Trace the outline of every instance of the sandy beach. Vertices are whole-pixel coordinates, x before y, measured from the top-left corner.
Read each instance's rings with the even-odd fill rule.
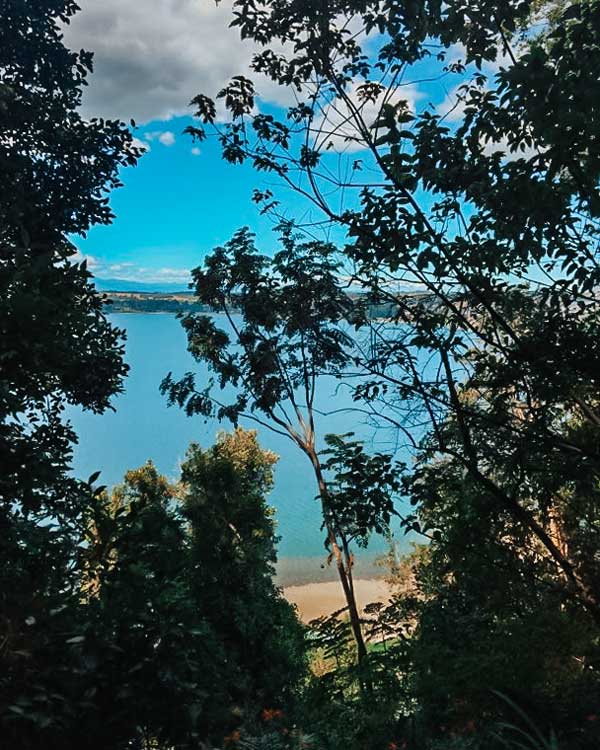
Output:
[[[345,606],[345,602],[341,585],[337,580],[284,587],[283,592],[286,599],[297,606],[301,619],[305,622],[330,613]],[[386,602],[390,595],[390,589],[387,583],[381,579],[356,579],[354,583],[357,601],[363,606],[375,601]]]

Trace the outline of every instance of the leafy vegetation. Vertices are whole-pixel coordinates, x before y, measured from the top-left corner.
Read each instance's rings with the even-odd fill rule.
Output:
[[[116,121],[84,121],[78,112],[82,88],[92,64],[89,52],[72,53],[64,46],[59,25],[67,23],[77,7],[73,2],[47,1],[26,4],[7,0],[0,4],[0,337],[0,554],[2,562],[0,577],[0,719],[3,742],[10,747],[52,746],[34,739],[41,730],[51,733],[69,714],[76,715],[82,696],[70,703],[72,680],[67,654],[76,648],[78,585],[77,561],[84,527],[94,504],[93,476],[88,483],[75,480],[69,472],[74,432],[62,418],[65,403],[76,404],[99,413],[108,407],[110,397],[119,390],[127,369],[122,360],[122,337],[105,316],[85,263],[78,260],[69,235],[86,232],[93,224],[110,223],[112,216],[106,201],[107,190],[119,186],[118,169],[135,163],[139,153],[126,126]]]
[[[16,648],[13,642],[4,645],[3,657],[13,669],[24,660],[31,670],[32,657],[39,661],[34,683],[3,679],[3,730],[14,748],[53,747],[197,747],[200,741],[222,744],[225,737],[263,729],[263,711],[291,712],[296,689],[305,674],[304,633],[291,606],[282,597],[272,581],[275,539],[272,512],[265,502],[274,456],[258,447],[254,433],[239,430],[223,437],[208,452],[191,445],[179,486],[170,485],[151,463],[127,473],[124,483],[109,494],[98,494],[78,557],[68,560],[75,591],[56,596],[56,608],[28,618],[25,626],[44,641],[34,654],[28,641]]]
[[[253,81],[238,75],[219,93],[230,121],[216,116],[216,101],[202,92],[193,100],[197,121],[187,131],[196,140],[216,135],[225,160],[269,173],[273,186],[255,191],[256,203],[275,219],[280,250],[264,255],[251,232],[243,228],[192,272],[195,302],[182,318],[192,356],[209,367],[213,380],[167,375],[161,389],[191,416],[219,416],[237,427],[206,450],[192,444],[174,487],[148,462],[111,493],[69,475],[73,433],[61,417],[65,402],[102,412],[126,375],[119,332],[110,326],[84,263],[76,262],[69,236],[111,219],[104,195],[118,184],[118,170],[139,156],[126,127],[116,121],[83,121],[77,111],[91,57],[66,50],[58,29],[77,9],[70,2],[3,3],[0,54],[0,266],[2,346],[0,449],[1,552],[0,729],[10,748],[289,748],[457,750],[510,748],[591,750],[600,744],[600,396],[599,219],[600,2],[460,2],[369,0],[233,0],[233,25],[259,48],[251,68],[298,98],[282,116],[263,113]],[[320,501],[326,552],[337,570],[347,606],[303,628],[273,582],[276,534],[267,499],[276,458],[236,425],[245,416],[291,440],[306,459]],[[424,543],[400,562],[391,554],[392,601],[361,610],[354,588],[353,559],[373,532],[386,533],[393,515]],[[352,393],[355,416],[391,433],[412,460],[367,451],[352,435],[317,435],[315,387],[321,377],[333,378]],[[415,102],[410,92],[426,69],[450,83],[450,103]],[[276,184],[301,196],[301,221],[281,201]],[[224,313],[228,328],[204,311]]]
[[[594,746],[599,608],[597,488],[598,470],[598,178],[594,125],[599,81],[589,64],[598,54],[599,4],[480,3],[276,2],[247,3],[234,1],[233,26],[264,47],[254,57],[253,70],[297,91],[297,101],[282,117],[255,111],[261,93],[247,77],[238,76],[218,95],[231,115],[228,124],[215,119],[215,102],[203,93],[194,100],[198,123],[187,131],[198,141],[215,132],[228,162],[249,163],[300,194],[313,211],[297,224],[274,187],[254,194],[258,204],[280,222],[284,240],[326,227],[346,234],[342,249],[319,241],[294,245],[296,266],[309,268],[314,252],[336,269],[325,295],[304,284],[312,334],[326,355],[319,368],[349,383],[358,408],[383,427],[394,427],[416,462],[406,471],[398,469],[390,490],[415,506],[403,525],[427,537],[429,554],[415,568],[411,593],[398,596],[395,617],[408,628],[406,662],[395,670],[408,679],[416,730],[411,742],[493,741],[491,726],[509,709],[494,697],[493,688],[511,695],[545,736],[580,747]],[[412,103],[408,83],[419,78],[420,63],[436,59],[440,76],[454,82],[454,109]],[[270,294],[269,282],[253,270],[271,262],[255,255],[242,260],[248,275],[228,274],[228,294]],[[210,283],[217,260],[235,254],[240,235],[224,250],[218,249],[195,274],[198,297],[217,308]],[[363,484],[351,462],[342,474],[360,492],[340,493],[344,514],[355,514],[376,483]],[[351,287],[393,307],[388,321],[372,321],[348,295]],[[188,318],[185,322],[192,351],[211,363],[228,343],[217,335],[198,340]],[[260,366],[271,357],[285,374],[289,360],[278,359],[278,340],[266,335],[261,343]],[[296,278],[287,267],[276,266],[277,287],[287,290]],[[397,290],[410,284],[423,291],[422,297],[404,298]],[[255,321],[254,308],[241,310],[245,325]],[[277,319],[288,332],[287,308],[280,308]],[[332,299],[344,313],[328,318]],[[538,34],[530,23],[546,15]],[[405,711],[400,700],[392,715]]]

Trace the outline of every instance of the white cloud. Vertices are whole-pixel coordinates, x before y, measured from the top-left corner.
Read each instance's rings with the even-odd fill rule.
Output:
[[[172,146],[175,142],[175,134],[171,131],[166,131],[157,136],[160,143],[166,146]]]
[[[250,62],[257,49],[253,42],[240,40],[238,28],[230,28],[232,0],[119,0],[77,0],[82,9],[65,29],[65,42],[73,49],[85,49],[94,52],[94,72],[84,92],[83,112],[85,116],[117,117],[126,120],[133,118],[141,124],[156,120],[166,121],[176,116],[190,113],[189,100],[199,92],[214,96],[233,75],[242,74],[255,79],[261,100],[285,106],[295,103],[296,93],[293,87],[281,87],[264,77],[250,72]],[[485,71],[492,74],[510,59],[502,49],[497,60],[484,66]],[[447,61],[464,60],[466,51],[462,45],[453,45]],[[361,37],[357,19],[353,19],[348,27],[352,34]],[[278,44],[269,45],[277,53],[284,51]],[[222,105],[217,115],[222,115]]]
[[[94,72],[84,92],[83,112],[85,116],[117,117],[126,120],[133,118],[140,124],[190,113],[189,102],[198,92],[214,96],[233,75],[245,74],[259,81],[261,77],[249,73],[249,65],[256,48],[252,43],[240,41],[238,29],[229,29],[232,0],[224,0],[218,4],[209,0],[78,0],[82,9],[65,30],[65,42],[73,49],[85,49],[94,52]],[[290,91],[263,80],[262,99],[283,104],[293,101]]]
[[[491,156],[495,153],[500,152],[503,156],[503,161],[508,162],[515,161],[519,159],[524,159],[528,160],[533,158],[546,150],[545,147],[539,147],[534,144],[530,146],[525,145],[516,149],[508,144],[508,137],[504,136],[500,141],[489,141],[485,142],[483,150],[487,156]]]
[[[188,284],[191,279],[190,270],[183,268],[164,267],[158,268],[150,268],[137,265],[133,263],[124,263],[120,264],[115,264],[101,265],[94,269],[94,276],[99,279],[111,279],[123,281],[142,282],[154,283],[159,282]]]
[[[192,155],[195,156],[200,156],[201,152],[201,150],[199,147],[195,146],[196,147],[192,147],[191,152]]]
[[[69,257],[69,262],[75,264],[79,264],[85,261],[87,262],[87,266],[89,270],[95,272],[95,269],[100,266],[100,261],[92,255],[82,253],[78,248],[75,253]]]
[[[156,268],[150,268],[138,266],[134,264],[113,264],[113,265],[102,268],[95,272],[95,276],[100,279],[116,279],[124,281],[146,282],[153,283],[161,282],[170,283],[180,283],[186,286],[192,278],[188,269],[168,267]]]
[[[105,279],[139,282],[157,283],[161,282],[188,284],[191,279],[189,268],[171,267],[163,267],[153,268],[141,266],[134,262],[126,261],[116,263],[84,253],[77,249],[75,253],[69,258],[69,262],[78,264],[86,260],[88,269],[100,280]]]
[[[510,52],[503,46],[499,44],[497,58],[492,61],[487,60],[483,62],[482,71],[489,75],[494,75],[502,68],[509,67],[512,63],[513,57],[517,59],[527,51],[527,44],[515,38],[511,42]],[[446,61],[446,65],[457,63],[459,61],[466,65],[467,49],[463,43],[454,43],[448,49]],[[470,69],[474,69],[474,63],[469,63]]]
[[[408,109],[414,113],[416,106],[416,102],[422,95],[414,84],[401,85],[390,95],[388,90],[383,89],[374,101],[360,101],[359,90],[361,84],[356,82],[348,90],[350,105],[338,98],[331,101],[318,115],[312,125],[314,141],[318,150],[329,149],[339,152],[351,153],[366,149],[364,138],[357,127],[353,111],[354,107],[358,111],[363,122],[370,128],[377,120],[384,102],[394,105],[406,100]]]
[[[135,268],[135,264],[131,262],[124,262],[122,263],[110,264],[104,268],[106,271],[113,274],[118,273],[129,272],[131,268]]]
[[[147,142],[151,142],[156,140],[162,144],[166,146],[172,146],[175,142],[175,134],[171,131],[150,131],[144,134],[144,138]]]

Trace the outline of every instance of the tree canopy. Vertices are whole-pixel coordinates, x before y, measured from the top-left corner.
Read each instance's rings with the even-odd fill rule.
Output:
[[[509,692],[520,674],[510,667],[510,645],[561,632],[560,663],[586,651],[577,676],[566,677],[580,688],[594,668],[600,610],[596,500],[600,462],[598,450],[598,215],[599,209],[597,128],[600,7],[594,0],[562,3],[323,2],[316,0],[246,2],[234,1],[232,25],[260,47],[250,68],[295,95],[296,101],[281,115],[261,106],[260,79],[238,74],[221,92],[203,92],[193,100],[197,121],[187,132],[196,140],[217,136],[225,161],[248,164],[269,176],[269,189],[258,187],[254,197],[261,210],[313,239],[326,231],[342,238],[340,246],[320,245],[336,266],[334,284],[386,309],[384,316],[365,313],[355,301],[334,324],[340,333],[355,325],[346,360],[335,374],[353,385],[357,406],[382,426],[393,426],[415,460],[402,477],[403,495],[415,505],[404,525],[428,537],[432,559],[421,567],[419,606],[403,605],[407,621],[418,617],[414,657],[423,712],[430,709],[429,733],[469,731],[463,710],[484,712],[486,680]],[[553,666],[532,652],[530,697],[547,711],[573,712],[565,698],[559,710],[543,686]],[[591,729],[573,714],[562,723],[568,741],[593,744]],[[494,664],[467,665],[467,648],[490,648]],[[442,79],[450,95],[436,102],[426,85]],[[435,728],[435,711],[454,712],[454,727]],[[469,628],[464,646],[450,643],[458,622]],[[291,187],[301,199],[297,217],[283,196]],[[433,664],[448,657],[448,679],[437,675]],[[223,103],[230,120],[216,116],[216,102]],[[426,91],[421,100],[413,94],[416,84]],[[311,308],[320,319],[318,298]],[[540,606],[548,616],[535,619]]]
[[[106,409],[111,395],[118,391],[125,371],[119,332],[107,321],[84,260],[78,259],[71,235],[84,235],[92,225],[109,223],[113,217],[108,204],[108,191],[120,185],[119,168],[135,164],[139,153],[125,124],[116,121],[84,120],[78,112],[82,91],[92,67],[92,54],[66,49],[60,28],[78,10],[75,2],[46,2],[25,5],[7,0],[2,5],[2,27],[0,31],[0,158],[2,165],[0,180],[0,284],[2,340],[2,384],[0,400],[2,475],[0,493],[3,503],[21,502],[28,511],[54,510],[51,504],[63,502],[69,484],[65,475],[73,433],[59,418],[65,403],[79,404],[95,411]]]
[[[29,3],[7,0],[0,5],[0,362],[0,511],[2,574],[0,601],[2,683],[1,708],[3,736],[11,746],[34,747],[37,730],[57,726],[64,718],[63,690],[69,692],[69,658],[53,660],[61,650],[71,651],[70,636],[76,637],[79,586],[77,560],[94,499],[90,483],[78,481],[69,473],[74,432],[61,416],[67,402],[101,413],[119,388],[127,369],[123,362],[121,333],[109,323],[84,261],[78,258],[71,236],[113,219],[108,203],[108,191],[119,185],[119,168],[135,164],[138,154],[127,126],[118,121],[84,120],[78,112],[83,87],[92,66],[92,54],[71,52],[63,43],[61,28],[77,10],[76,3],[56,1]]]

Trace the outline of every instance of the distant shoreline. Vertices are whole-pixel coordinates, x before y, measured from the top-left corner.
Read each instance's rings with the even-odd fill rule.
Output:
[[[195,293],[191,291],[173,292],[138,291],[115,291],[108,290],[99,292],[105,297],[107,310],[111,313],[172,313],[170,314],[197,312],[210,313],[214,311],[209,306],[198,302]],[[392,302],[369,304],[369,315],[378,319],[391,317],[394,307]],[[403,293],[403,297],[420,297],[422,293],[408,291]],[[349,295],[354,299],[364,298],[364,294],[353,292]],[[235,313],[235,307],[230,312]]]
[[[145,314],[158,313],[175,314],[185,312],[210,312],[210,308],[198,302],[194,294],[189,291],[173,293],[134,291],[107,291],[102,293],[106,299],[106,308],[108,313],[141,313]]]

